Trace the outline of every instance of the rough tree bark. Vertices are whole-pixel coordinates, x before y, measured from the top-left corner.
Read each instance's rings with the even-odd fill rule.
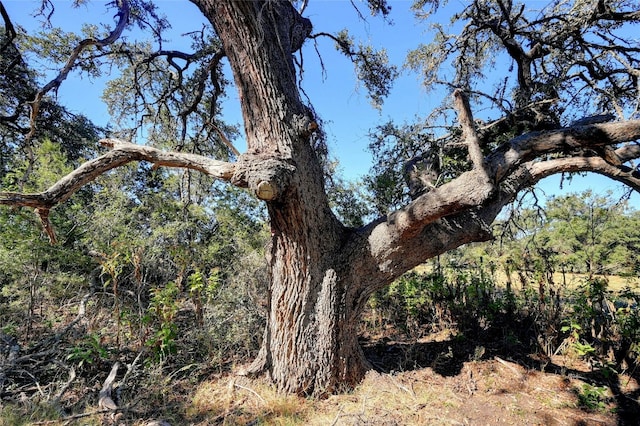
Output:
[[[285,180],[280,180],[275,186],[278,196],[267,204],[272,232],[268,260],[270,270],[269,311],[262,349],[250,370],[254,372],[266,371],[282,390],[295,393],[331,392],[341,384],[353,384],[363,376],[366,366],[357,342],[356,326],[359,311],[363,308],[352,299],[350,269],[342,253],[348,232],[335,217],[330,209],[324,188],[321,165],[310,143],[310,133],[315,128],[314,118],[299,98],[292,55],[311,32],[311,23],[299,15],[288,2],[237,2],[197,1],[198,6],[213,24],[222,41],[225,52],[233,70],[242,105],[248,149],[240,162],[258,157],[275,159],[291,165],[295,171]],[[260,180],[251,176],[255,171],[251,170],[242,176],[250,187]]]
[[[311,32],[311,22],[300,16],[288,1],[192,0],[212,23],[221,40],[240,95],[248,151],[234,163],[220,162],[196,155],[164,152],[115,140],[102,141],[113,150],[81,167],[41,194],[0,193],[0,204],[35,207],[47,230],[49,210],[99,174],[130,161],[148,161],[158,165],[195,169],[250,190],[266,202],[272,230],[267,258],[270,275],[268,315],[262,348],[248,373],[267,372],[280,390],[302,394],[333,392],[357,384],[369,367],[359,346],[357,331],[359,319],[370,295],[425,260],[469,242],[491,239],[489,227],[503,206],[510,202],[519,191],[554,173],[589,170],[600,173],[640,190],[640,175],[624,163],[640,157],[640,146],[636,143],[622,145],[613,152],[619,161],[614,165],[599,157],[580,156],[580,147],[612,146],[640,139],[640,121],[592,124],[524,135],[510,141],[483,158],[468,101],[461,90],[453,93],[472,167],[452,181],[420,195],[406,206],[359,229],[347,228],[332,214],[324,187],[322,169],[311,142],[311,134],[317,127],[312,112],[301,102],[292,55]]]

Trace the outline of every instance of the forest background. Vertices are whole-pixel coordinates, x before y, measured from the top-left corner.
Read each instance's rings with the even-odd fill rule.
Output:
[[[207,407],[206,412],[190,412],[186,407],[169,404],[166,390],[226,374],[253,358],[259,348],[264,319],[266,276],[263,261],[268,228],[263,207],[244,191],[220,185],[201,175],[135,164],[115,170],[86,187],[59,208],[51,219],[58,235],[58,244],[52,247],[32,212],[0,207],[0,333],[2,418],[17,424],[66,418],[90,410],[111,367],[118,361],[128,366],[127,376],[120,380],[120,401],[136,401],[137,408],[123,412],[129,419],[159,416],[175,421],[251,421],[252,416],[272,421],[281,417],[304,421],[305,412],[267,409],[257,412]],[[624,378],[637,379],[640,333],[638,278],[640,271],[640,214],[634,207],[637,194],[629,198],[619,190],[608,192],[593,180],[584,181],[595,190],[547,197],[531,194],[510,208],[495,228],[495,242],[466,246],[425,264],[374,296],[362,325],[363,343],[382,373],[432,366],[446,370],[461,360],[508,359],[535,370],[556,355],[568,355],[588,363],[595,375],[576,391],[576,405],[589,412],[627,411],[630,419],[637,413],[637,390],[621,389]],[[331,196],[338,215],[355,226],[378,213],[391,201],[376,198],[376,169],[362,169],[360,164],[377,164],[375,144],[376,126],[407,126],[417,112],[438,108],[419,97],[416,104],[407,103],[407,92],[419,93],[419,82],[409,73],[400,78],[396,102],[392,94],[380,109],[370,108],[355,120],[344,111],[369,101],[349,84],[328,90],[334,76],[353,75],[352,64],[332,57],[326,78],[306,74],[328,98],[308,92],[317,107],[326,101],[336,116],[325,118],[339,143],[329,147],[338,153],[333,167],[346,170],[331,181]],[[75,142],[110,131],[106,110],[82,103],[87,91],[100,90],[101,75],[89,66],[83,79],[71,77],[48,107],[51,127],[35,149],[36,164],[6,148],[1,163],[2,189],[43,190],[97,151]],[[48,26],[41,35],[30,32],[25,42],[43,58],[58,55],[75,39]],[[421,340],[439,333],[447,334],[453,343],[432,353],[419,351]],[[111,85],[103,96],[110,111],[123,111],[121,94]],[[363,29],[366,36],[385,32],[372,27],[389,24],[357,19],[347,26]],[[31,13],[19,2],[3,2],[17,23]],[[56,70],[24,80],[14,90],[30,90]],[[400,16],[395,28],[414,28]],[[557,181],[544,188],[547,194],[555,193]],[[346,101],[335,102],[335,93],[348,94]],[[321,7],[339,7],[335,2],[316,2]],[[401,356],[385,356],[398,348],[403,348]],[[53,14],[68,23],[70,14]],[[224,110],[233,111],[233,94]],[[452,345],[457,352],[447,361]],[[232,141],[242,151],[242,140]],[[362,148],[371,143],[370,155]],[[17,346],[20,356],[10,356]]]

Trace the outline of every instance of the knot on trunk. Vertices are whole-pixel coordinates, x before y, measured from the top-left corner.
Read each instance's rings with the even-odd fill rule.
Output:
[[[235,172],[231,180],[234,185],[241,187],[249,188],[260,199],[266,201],[274,201],[279,199],[285,192],[295,168],[291,163],[283,159],[257,154],[244,154],[239,157],[236,166]]]

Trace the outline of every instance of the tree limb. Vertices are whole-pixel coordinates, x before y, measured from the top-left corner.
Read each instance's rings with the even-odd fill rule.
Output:
[[[578,158],[572,157],[525,164],[534,182],[537,182],[545,177],[564,172],[573,172],[588,171],[600,174],[622,183],[640,192],[640,174],[629,167],[617,167],[612,165],[600,157],[584,157]]]
[[[520,165],[544,154],[561,153],[579,148],[605,146],[634,141],[640,138],[640,119],[620,122],[604,123],[564,128],[552,131],[532,132],[513,139],[497,149],[487,159],[488,166],[491,170],[491,174],[498,181],[503,179],[516,168]]]
[[[230,180],[233,175],[235,168],[234,164],[216,160],[195,154],[170,152],[165,152],[153,147],[136,145],[131,143],[115,139],[104,139],[99,142],[104,146],[111,147],[111,151],[95,159],[88,161],[61,179],[44,192],[33,194],[26,194],[11,192],[0,192],[0,204],[24,207],[30,207],[47,210],[68,199],[83,186],[108,171],[133,161],[148,161],[158,166],[162,166],[193,169],[222,180]]]
[[[467,95],[466,95],[462,89],[457,89],[453,92],[454,104],[458,114],[458,121],[462,128],[463,138],[468,148],[469,157],[472,162],[474,169],[485,171],[484,156],[480,147],[479,139],[476,131],[472,113]]]
[[[4,52],[5,49],[10,45],[11,45],[17,34],[9,16],[4,6],[0,0],[0,16],[2,16],[4,23],[5,35],[6,39],[0,48],[0,52]]]
[[[385,224],[388,228],[388,232],[400,240],[419,232],[427,224],[435,221],[445,216],[477,206],[483,203],[493,193],[493,186],[488,180],[484,171],[472,170],[461,175],[453,181],[436,188],[431,191],[420,196],[407,205],[388,215]]]
[[[640,143],[629,143],[613,151],[622,164],[616,166],[597,156],[581,156],[575,153],[576,148],[598,147],[633,141],[640,138],[640,120],[614,123],[603,123],[527,134],[507,142],[485,158],[489,175],[497,184],[489,183],[482,171],[474,169],[459,176],[450,182],[422,195],[406,206],[374,222],[359,230],[361,239],[357,239],[358,248],[350,248],[362,262],[373,262],[361,268],[381,283],[419,264],[426,258],[432,257],[465,243],[490,239],[492,234],[489,225],[504,206],[513,200],[519,191],[550,175],[565,172],[589,171],[609,177],[640,191],[640,175],[637,170],[623,164],[640,157]],[[555,153],[566,156],[545,160],[549,155]],[[562,154],[568,148],[572,154]],[[370,284],[378,289],[378,284]]]
[[[68,199],[83,186],[108,171],[133,161],[147,161],[157,166],[161,166],[192,169],[222,180],[230,181],[236,169],[235,164],[211,159],[207,157],[195,154],[171,152],[165,152],[153,147],[138,145],[116,139],[104,139],[99,142],[104,146],[111,147],[111,151],[95,159],[86,162],[79,167],[62,178],[45,191],[34,194],[27,194],[12,192],[0,192],[0,205],[35,208],[38,216],[52,244],[56,242],[55,234],[48,218],[50,209]]]

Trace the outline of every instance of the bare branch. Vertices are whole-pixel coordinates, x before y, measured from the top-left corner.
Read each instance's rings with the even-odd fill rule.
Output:
[[[612,165],[600,157],[585,157],[577,158],[573,157],[571,158],[564,158],[532,163],[526,165],[533,182],[537,182],[545,177],[564,172],[573,172],[588,171],[600,174],[622,183],[640,192],[640,175],[632,169],[628,167],[617,167]]]
[[[50,91],[58,88],[67,77],[69,73],[73,68],[77,59],[83,50],[91,46],[103,47],[113,43],[119,38],[128,22],[130,13],[130,6],[128,0],[118,0],[119,10],[118,14],[119,20],[115,28],[106,38],[99,40],[92,38],[88,38],[81,41],[75,48],[62,69],[58,75],[37,92],[33,101],[29,102],[31,110],[30,117],[30,132],[24,137],[28,140],[32,138],[36,130],[36,121],[39,111],[41,102],[44,96]]]
[[[473,164],[474,169],[480,170],[484,171],[485,167],[484,160],[484,156],[480,147],[479,139],[476,131],[472,113],[467,95],[461,89],[457,89],[453,92],[454,104],[458,114],[458,121],[461,126],[463,134],[463,138],[468,148],[469,157]]]
[[[634,141],[640,138],[640,120],[631,120],[629,121],[597,124],[564,128],[552,131],[534,132],[523,135],[512,140],[492,153],[487,159],[489,167],[494,170],[491,173],[498,182],[518,166],[541,155],[549,153],[560,153],[584,147],[593,147],[613,145],[626,142]]]
[[[222,142],[238,157],[240,156],[240,153],[221,130],[217,126],[212,123],[211,122],[211,127],[217,132]]]
[[[88,161],[61,179],[45,191],[37,194],[25,194],[10,192],[0,192],[0,204],[17,206],[30,207],[47,210],[68,199],[84,185],[94,180],[99,176],[112,169],[134,161],[147,161],[159,166],[186,168],[199,171],[216,178],[229,181],[232,177],[235,170],[234,164],[216,160],[194,154],[170,152],[165,152],[149,146],[141,146],[115,139],[104,139],[99,142],[104,146],[112,147],[111,151],[93,160]]]
[[[4,23],[5,35],[6,39],[0,48],[0,52],[3,52],[13,41],[17,35],[17,34],[9,16],[4,6],[0,0],[0,16],[2,16]]]

